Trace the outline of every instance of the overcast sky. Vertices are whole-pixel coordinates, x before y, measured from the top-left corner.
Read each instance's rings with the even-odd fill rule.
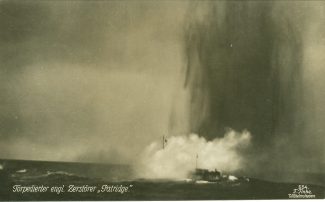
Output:
[[[183,21],[187,3],[174,1],[136,1],[87,1],[0,1],[0,8],[0,108],[0,158],[37,159],[47,160],[90,161],[126,162],[137,154],[145,145],[167,133],[172,100],[182,69],[182,45]]]

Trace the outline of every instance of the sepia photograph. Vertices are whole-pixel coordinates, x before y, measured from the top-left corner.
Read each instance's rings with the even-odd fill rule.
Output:
[[[325,199],[325,1],[293,0],[276,1],[233,0],[7,0],[0,0],[0,201],[145,201],[311,199]]]

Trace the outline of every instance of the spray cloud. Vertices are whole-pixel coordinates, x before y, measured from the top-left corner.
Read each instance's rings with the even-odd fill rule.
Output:
[[[245,130],[242,133],[229,129],[225,134],[223,138],[216,138],[208,142],[204,137],[201,137],[196,134],[191,134],[188,136],[171,136],[163,150],[161,142],[155,142],[149,145],[145,150],[137,170],[140,177],[151,178],[164,178],[183,179],[187,177],[190,171],[194,170],[196,166],[196,160],[197,162],[197,167],[212,170],[216,169],[223,172],[232,172],[241,169],[243,166],[243,157],[241,154],[241,150],[248,148],[250,144],[251,136],[249,132]]]

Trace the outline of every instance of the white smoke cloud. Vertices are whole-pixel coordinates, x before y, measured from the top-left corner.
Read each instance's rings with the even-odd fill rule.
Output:
[[[242,168],[243,162],[243,158],[239,151],[246,148],[250,145],[251,135],[247,130],[240,133],[233,130],[228,130],[223,138],[217,138],[211,141],[207,141],[204,137],[200,137],[196,134],[192,134],[188,136],[175,136],[169,137],[164,149],[162,147],[162,142],[155,142],[149,145],[145,150],[138,166],[137,167],[137,173],[139,177],[148,178],[165,178],[182,179],[187,178],[189,172],[194,170],[196,166],[196,157],[198,154],[197,164],[198,168],[203,168],[212,170],[216,169],[223,172],[231,172]]]

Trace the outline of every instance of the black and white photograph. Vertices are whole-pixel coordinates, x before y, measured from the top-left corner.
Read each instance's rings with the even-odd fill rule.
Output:
[[[267,1],[247,0],[0,0],[0,201],[145,201],[309,199],[325,199],[325,1],[293,0],[271,0]]]

